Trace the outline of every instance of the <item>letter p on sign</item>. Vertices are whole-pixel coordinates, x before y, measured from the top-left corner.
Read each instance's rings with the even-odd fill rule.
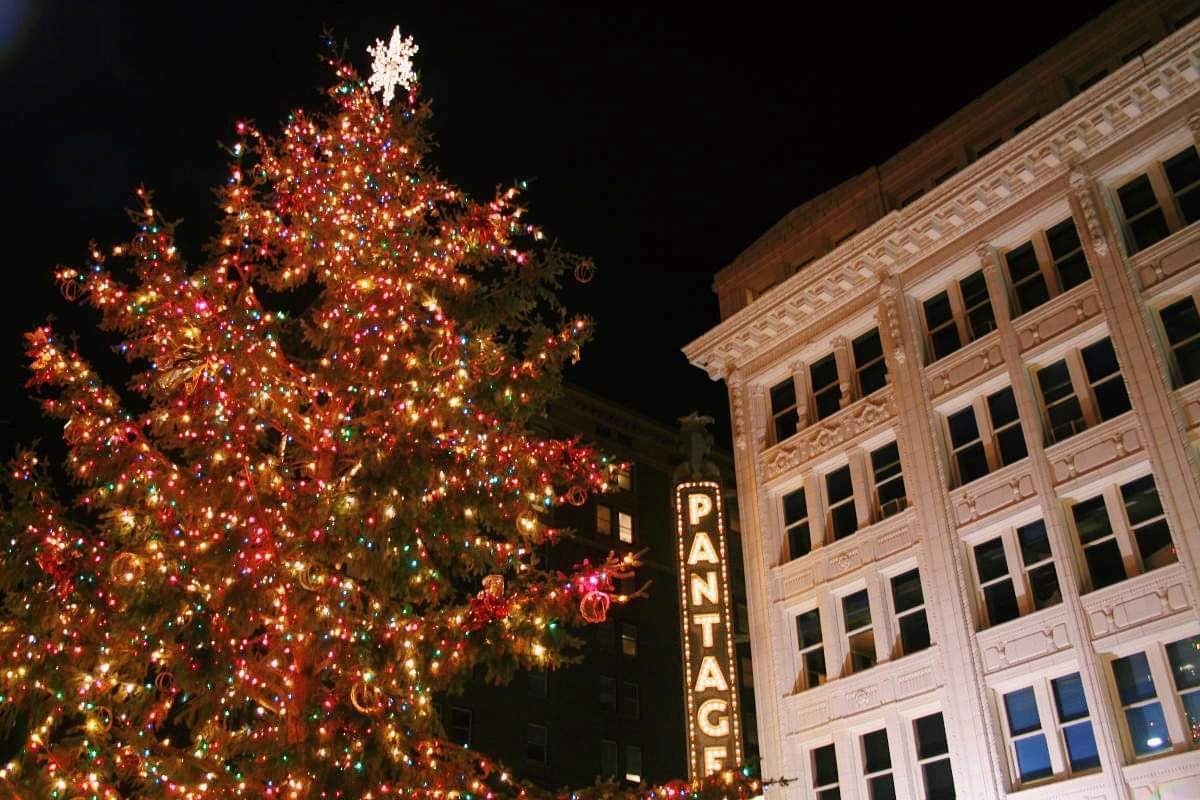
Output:
[[[689,521],[691,525],[697,525],[703,517],[707,516],[712,510],[712,499],[706,494],[701,494],[693,493],[688,495]]]

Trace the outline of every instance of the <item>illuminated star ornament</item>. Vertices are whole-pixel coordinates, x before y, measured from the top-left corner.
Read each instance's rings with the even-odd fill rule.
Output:
[[[373,57],[372,70],[368,82],[373,92],[381,92],[383,105],[389,107],[394,97],[394,89],[397,84],[409,90],[416,79],[412,58],[419,50],[412,37],[402,37],[398,25],[393,30],[389,44],[385,47],[382,39],[377,39],[374,45],[367,48],[368,53]]]

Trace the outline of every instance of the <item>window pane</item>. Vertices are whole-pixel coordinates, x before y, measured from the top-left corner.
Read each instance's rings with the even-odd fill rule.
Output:
[[[892,585],[894,606],[897,613],[901,613],[909,609],[924,604],[918,569],[914,569],[901,575],[892,578]]]
[[[1062,602],[1062,597],[1055,569],[1053,564],[1045,564],[1028,571],[1028,575],[1035,608],[1039,610]]]
[[[1071,217],[1047,230],[1046,234],[1052,257],[1057,260],[1072,253],[1081,247],[1075,223]]]
[[[1178,193],[1200,180],[1200,158],[1195,147],[1188,147],[1183,151],[1164,162],[1164,169],[1173,192]]]
[[[1004,580],[985,587],[984,593],[989,623],[993,625],[1001,624],[1019,616],[1019,608],[1013,585],[1011,580]]]
[[[1176,687],[1180,691],[1200,686],[1200,636],[1195,636],[1171,643],[1166,646],[1167,653]]]
[[[1085,555],[1093,589],[1099,589],[1113,584],[1125,579],[1127,575],[1124,565],[1123,558],[1115,539],[1110,539],[1102,543],[1085,548]]]
[[[1132,240],[1132,251],[1136,252],[1152,245],[1169,235],[1169,229],[1163,212],[1156,208],[1143,216],[1129,223],[1129,228]]]
[[[887,375],[886,362],[883,360],[879,360],[872,365],[864,369],[859,372],[859,380],[861,392],[865,396],[885,386],[887,382]]]
[[[1152,475],[1148,474],[1121,486],[1121,492],[1124,504],[1130,524],[1134,526],[1153,518],[1162,515],[1163,511],[1154,480]]]
[[[796,405],[796,398],[794,381],[789,377],[789,378],[772,387],[770,391],[771,406],[773,414],[777,414]]]
[[[956,461],[960,480],[963,485],[981,477],[989,472],[985,450],[982,443],[977,443],[956,452]]]
[[[1169,527],[1165,520],[1160,520],[1143,526],[1135,530],[1135,538],[1144,569],[1148,571],[1175,563],[1178,559],[1176,550]]]
[[[915,727],[917,742],[918,758],[924,759],[949,752],[946,737],[942,712],[934,714],[915,720]]]
[[[1088,708],[1084,691],[1079,673],[1075,673],[1051,680],[1057,715],[1061,722],[1066,722],[1088,716]]]
[[[1085,545],[1093,541],[1108,536],[1112,531],[1103,496],[1096,496],[1073,506],[1072,511],[1077,529],[1081,542]]]
[[[1049,300],[1049,291],[1043,274],[1041,273],[1034,248],[1031,241],[1006,254],[1005,259],[1009,269],[1010,279],[1014,288],[1017,304],[1015,317],[1034,308]]]
[[[1127,705],[1156,697],[1157,695],[1152,676],[1145,653],[1139,652],[1126,657],[1117,659],[1112,662],[1112,668],[1120,699],[1122,705]]]
[[[1041,724],[1033,688],[1025,688],[1004,695],[1004,702],[1010,733],[1015,736],[1041,729]]]
[[[871,462],[877,484],[889,478],[899,474],[901,470],[897,443],[893,442],[876,450],[871,453]]]
[[[836,755],[834,745],[830,744],[813,750],[814,780],[816,786],[823,786],[839,782]]]
[[[891,774],[874,777],[869,780],[869,800],[896,800],[897,797],[893,778]]]
[[[952,445],[957,448],[979,438],[979,432],[973,408],[969,407],[948,416],[948,423]]]
[[[866,773],[878,772],[890,768],[891,764],[889,744],[886,728],[863,735],[862,740],[865,768]]]
[[[1011,279],[1015,283],[1038,273],[1039,267],[1035,251],[1032,242],[1028,242],[1023,245],[1012,250],[1005,254],[1005,259],[1008,265]]]
[[[860,367],[882,356],[882,346],[878,329],[875,329],[853,340],[852,347],[855,364]]]
[[[811,533],[808,523],[802,523],[789,528],[787,532],[788,536],[789,556],[792,559],[796,559],[808,554],[811,550]]]
[[[822,637],[819,612],[816,608],[798,615],[796,619],[799,645],[803,649],[821,643]]]
[[[1019,424],[1014,424],[996,433],[996,443],[1002,465],[1012,464],[1026,457],[1028,453],[1024,438],[1023,432]]]
[[[850,670],[856,672],[868,669],[876,664],[876,656],[873,632],[870,628],[849,637],[848,642]]]
[[[1169,343],[1175,344],[1200,333],[1200,317],[1197,313],[1195,302],[1190,296],[1162,309],[1160,313],[1166,335]]]
[[[1068,290],[1090,279],[1090,272],[1081,246],[1073,219],[1068,219],[1047,231],[1047,239],[1063,291]]]
[[[1071,772],[1079,772],[1096,768],[1101,766],[1091,721],[1086,721],[1062,728],[1066,743]]]
[[[805,653],[804,658],[805,679],[806,684],[809,688],[821,685],[825,682],[827,674],[825,659],[823,649],[817,649],[810,652]]]
[[[868,596],[865,589],[843,598],[842,602],[845,625],[848,632],[871,624],[871,619]]]
[[[1017,759],[1019,777],[1022,782],[1032,781],[1050,776],[1052,772],[1047,744],[1044,735],[1036,735],[1015,742],[1014,747]]]
[[[774,418],[774,428],[775,442],[781,442],[787,439],[798,431],[799,427],[799,419],[797,414],[793,411],[788,411]]]
[[[1045,303],[1049,298],[1049,291],[1044,276],[1039,274],[1016,287],[1016,296],[1018,315],[1033,309]]]
[[[929,647],[930,643],[930,633],[925,611],[921,610],[907,615],[900,619],[900,626],[902,653],[906,655],[918,652]]]
[[[938,761],[926,764],[922,768],[926,789],[926,800],[955,800],[956,796],[949,758]]]
[[[852,496],[852,486],[850,468],[846,466],[830,473],[826,477],[828,499],[831,504]]]
[[[1157,200],[1147,175],[1142,175],[1120,187],[1117,191],[1118,199],[1125,217],[1129,219],[1144,211],[1157,206]]]
[[[783,501],[784,516],[785,524],[791,524],[807,517],[806,499],[804,489],[800,488],[784,496]]]
[[[1171,742],[1161,707],[1157,701],[1146,705],[1126,709],[1125,713],[1131,739],[1135,752],[1139,757],[1169,748]]]
[[[987,397],[987,401],[989,413],[994,427],[1000,427],[1018,419],[1018,412],[1012,388],[1008,387]]]
[[[1093,384],[1099,413],[1102,420],[1109,419],[1128,410],[1131,406],[1123,379],[1120,375],[1114,350],[1110,339],[1104,339],[1088,347],[1083,348],[1081,352],[1089,382]],[[1099,384],[1104,378],[1114,375],[1118,377]]]
[[[1194,692],[1181,697],[1187,718],[1187,729],[1185,732],[1189,738],[1192,745],[1200,743],[1200,692]]]
[[[987,290],[986,281],[981,270],[961,280],[960,285],[967,311],[967,318],[971,339],[976,339],[996,328],[994,315]]]
[[[1117,359],[1110,339],[1106,338],[1080,350],[1084,362],[1086,373],[1090,382],[1094,382],[1119,370]]]
[[[841,408],[840,393],[840,389],[835,383],[832,387],[825,390],[814,395],[814,399],[817,419],[823,419],[837,412]]]
[[[858,523],[856,510],[853,502],[848,502],[833,509],[831,516],[831,523],[835,540],[839,540],[856,532]]]
[[[975,560],[980,580],[985,583],[1008,574],[1008,567],[1001,538],[998,537],[975,546],[974,551]]]
[[[814,363],[810,368],[811,382],[815,390],[838,382],[837,366],[834,355],[830,354],[824,358]]]
[[[1017,537],[1020,548],[1022,560],[1025,565],[1035,564],[1051,556],[1051,551],[1044,522],[1042,519],[1017,528]]]

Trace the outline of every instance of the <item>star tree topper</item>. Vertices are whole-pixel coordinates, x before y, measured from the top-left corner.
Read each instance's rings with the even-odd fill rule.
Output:
[[[374,46],[367,47],[368,53],[373,57],[372,72],[368,81],[372,91],[382,92],[382,100],[385,107],[390,105],[394,97],[394,86],[399,85],[408,90],[416,79],[412,58],[419,50],[412,37],[402,37],[398,25],[394,28],[389,44],[385,47],[382,39],[377,39]]]

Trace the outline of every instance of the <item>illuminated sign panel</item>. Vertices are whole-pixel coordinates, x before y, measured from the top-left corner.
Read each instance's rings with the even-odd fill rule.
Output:
[[[679,553],[680,595],[690,777],[696,779],[742,763],[740,720],[737,691],[723,509],[719,483],[708,481],[679,483],[674,490]]]

